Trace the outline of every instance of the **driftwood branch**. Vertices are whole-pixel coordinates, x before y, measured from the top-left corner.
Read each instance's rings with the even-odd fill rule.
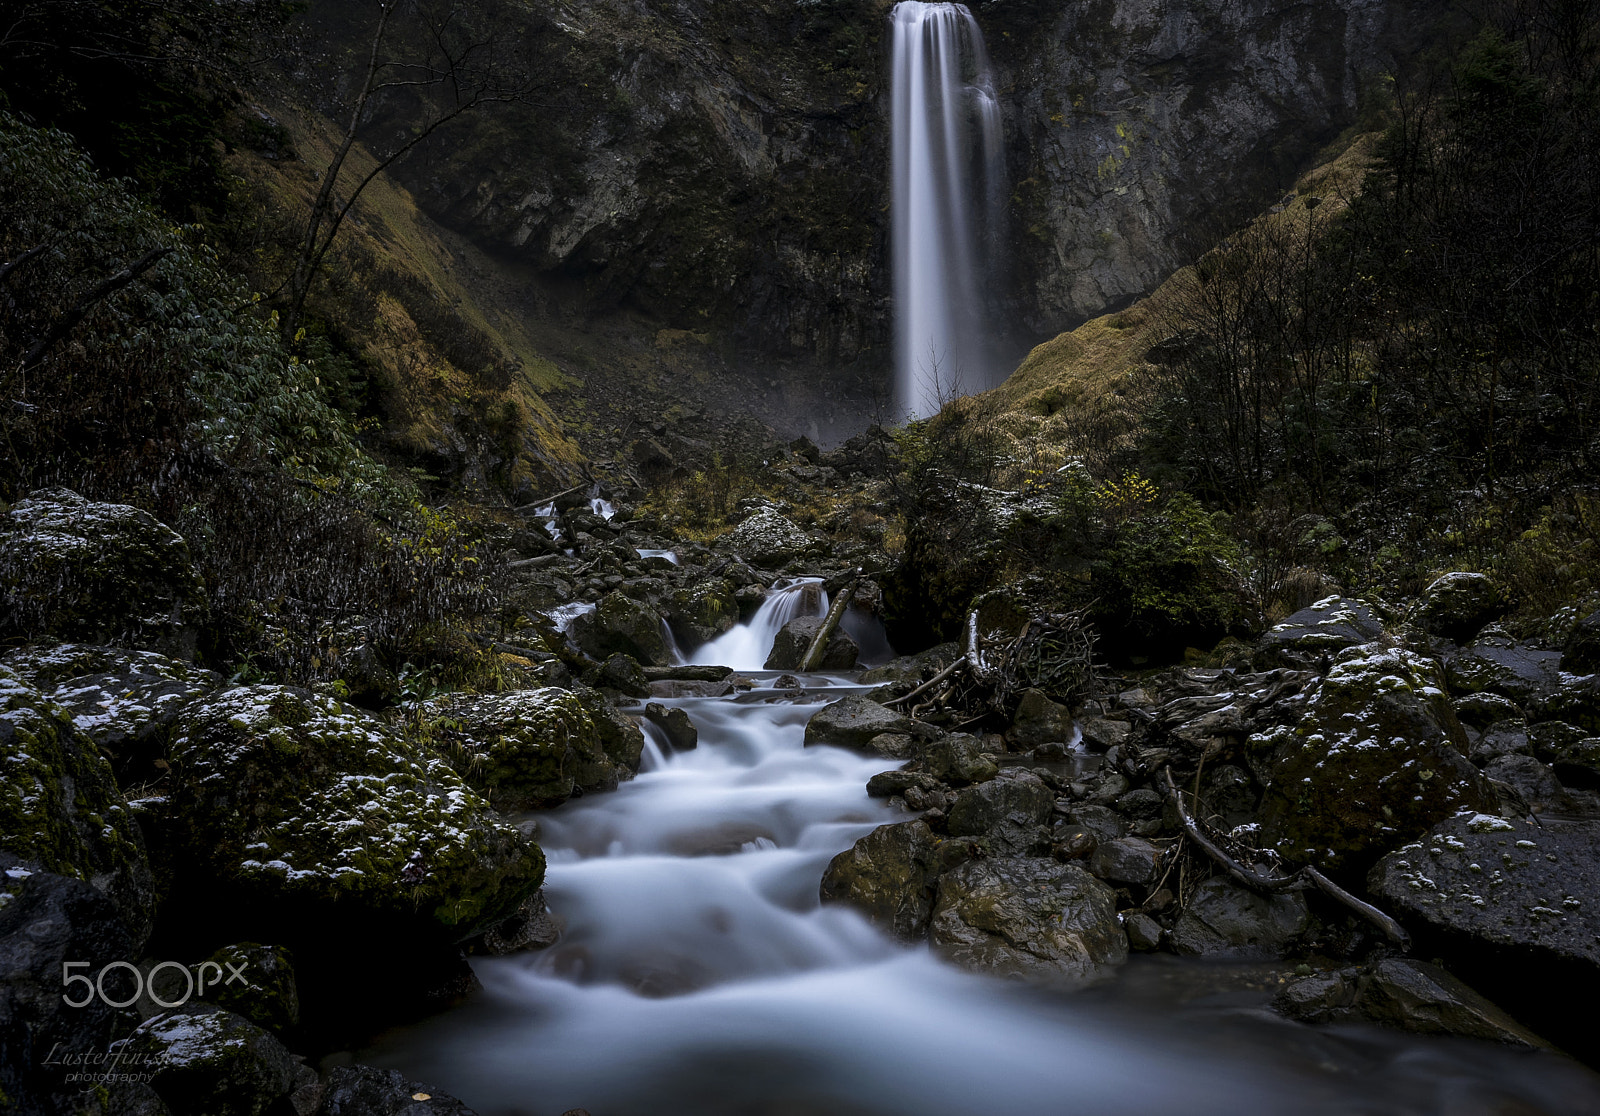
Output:
[[[1184,806],[1182,797],[1173,780],[1170,768],[1165,768],[1164,773],[1168,794],[1173,801],[1186,834],[1222,868],[1229,877],[1249,889],[1266,895],[1289,888],[1301,882],[1297,876],[1283,877],[1268,877],[1248,869],[1230,856],[1206,834]]]
[[[1168,795],[1174,804],[1187,836],[1222,868],[1228,876],[1243,886],[1262,894],[1270,894],[1297,886],[1307,879],[1326,894],[1380,929],[1390,941],[1403,948],[1409,948],[1410,936],[1395,920],[1374,906],[1359,899],[1334,883],[1314,867],[1307,864],[1293,875],[1285,877],[1268,877],[1246,868],[1220,848],[1203,830],[1198,822],[1190,816],[1172,776],[1170,768],[1165,768],[1164,774]]]
[[[23,358],[23,368],[31,368],[56,344],[75,328],[97,304],[136,280],[172,252],[172,248],[164,247],[149,251],[133,263],[97,284],[83,295],[35,344]]]
[[[584,482],[552,495],[515,508],[514,511],[519,514],[535,514],[539,508],[552,504],[557,500],[563,497],[577,492],[587,487],[589,482]]]
[[[1395,920],[1374,906],[1363,901],[1341,888],[1315,868],[1307,865],[1302,870],[1306,877],[1326,894],[1348,907],[1381,929],[1389,940],[1404,949],[1409,949],[1411,942],[1408,934]]]
[[[978,625],[978,610],[974,609],[968,615],[966,629],[966,658],[974,679],[987,685],[992,680],[992,674],[982,654]]]
[[[966,658],[962,657],[957,659],[948,665],[932,678],[901,697],[895,698],[883,703],[887,707],[907,702],[933,688],[943,682],[958,670],[968,665]]]
[[[856,578],[852,578],[845,587],[836,594],[822,625],[814,637],[801,661],[799,668],[801,672],[814,671],[823,659],[828,641],[839,623],[853,595],[857,582]]]

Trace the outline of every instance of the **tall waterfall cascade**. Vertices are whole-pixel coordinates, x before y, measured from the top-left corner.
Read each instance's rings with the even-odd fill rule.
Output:
[[[894,286],[897,318],[896,405],[901,419],[930,416],[952,396],[990,386],[990,355],[984,328],[984,292],[994,275],[992,246],[999,242],[1004,185],[1000,110],[982,34],[966,5],[905,0],[892,10],[892,218]]]

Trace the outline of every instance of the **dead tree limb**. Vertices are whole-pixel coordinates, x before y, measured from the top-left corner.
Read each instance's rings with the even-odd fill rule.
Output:
[[[854,593],[858,578],[852,578],[844,588],[836,594],[828,613],[802,659],[799,668],[802,673],[815,670],[823,659],[828,641],[839,623]]]
[[[55,345],[68,335],[88,314],[97,304],[135,281],[173,251],[171,246],[150,250],[124,269],[104,279],[80,297],[74,305],[45,332],[23,358],[22,368],[31,368]]]
[[[1383,931],[1389,940],[1403,949],[1409,949],[1411,942],[1408,934],[1395,920],[1374,906],[1363,901],[1341,888],[1315,868],[1309,865],[1301,869],[1307,877],[1326,894],[1348,907]]]
[[[15,258],[0,266],[0,286],[4,285],[15,270],[42,253],[50,246],[50,242],[46,241],[24,252]]]
[[[1404,949],[1410,946],[1410,936],[1395,920],[1374,906],[1359,899],[1330,880],[1313,866],[1307,865],[1289,877],[1270,877],[1251,871],[1221,849],[1189,814],[1183,803],[1183,798],[1172,777],[1170,768],[1165,768],[1164,774],[1168,795],[1174,804],[1187,836],[1215,862],[1237,883],[1261,894],[1270,894],[1299,886],[1308,880],[1326,894],[1381,930],[1390,941]]]

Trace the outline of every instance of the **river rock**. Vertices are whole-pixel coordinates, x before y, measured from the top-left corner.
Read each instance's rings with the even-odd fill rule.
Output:
[[[468,944],[468,953],[501,956],[526,950],[547,948],[559,941],[562,924],[548,911],[542,887],[528,897],[512,917],[499,924]]]
[[[925,745],[921,761],[923,767],[941,781],[957,786],[980,783],[995,777],[1000,771],[992,756],[985,751],[981,740],[969,734],[953,733]]]
[[[1252,750],[1271,755],[1264,765],[1268,778],[1259,814],[1265,837],[1292,863],[1314,860],[1327,870],[1353,861],[1360,865],[1463,808],[1484,809],[1494,802],[1491,789],[1463,754],[1467,739],[1439,682],[1434,663],[1410,652],[1375,644],[1342,651],[1325,677],[1284,706],[1282,715],[1289,722],[1250,738]]]
[[[86,1067],[69,1062],[73,1056],[104,1056],[119,1023],[118,1013],[97,995],[83,996],[83,984],[64,985],[66,974],[83,975],[92,982],[103,979],[112,999],[123,1000],[132,997],[132,982],[124,970],[102,975],[104,967],[115,962],[131,962],[138,954],[138,943],[106,895],[82,880],[21,868],[10,857],[0,859],[0,1043],[8,1056],[0,1066],[9,1102],[25,1113],[77,1112],[64,1098],[82,1093],[82,1087],[64,1080],[66,1075]],[[75,1008],[63,1002],[64,994],[87,1004]],[[112,1087],[113,1096],[122,1100],[126,1091]],[[63,1101],[58,1105],[49,1102],[53,1094]]]
[[[1496,585],[1483,573],[1455,572],[1443,575],[1425,588],[1418,613],[1421,626],[1430,633],[1463,643],[1505,611],[1505,600]]]
[[[569,633],[576,644],[589,655],[602,660],[613,654],[622,653],[647,666],[668,664],[672,659],[663,630],[663,622],[660,616],[647,606],[632,600],[620,592],[612,591],[601,598],[593,611],[577,615],[570,624]]]
[[[1511,948],[1524,958],[1543,959],[1555,974],[1564,966],[1586,972],[1592,983],[1600,957],[1600,822],[1545,822],[1538,826],[1479,813],[1452,818],[1435,827],[1424,839],[1406,844],[1380,860],[1368,876],[1368,890],[1395,916],[1416,921],[1482,947]]]
[[[1563,687],[1559,667],[1560,653],[1518,643],[1496,630],[1491,630],[1462,651],[1446,658],[1445,675],[1453,694],[1495,693],[1511,700],[1526,709]]]
[[[440,715],[453,723],[449,738],[460,758],[456,766],[463,779],[501,809],[520,810],[559,804],[574,793],[615,789],[619,776],[618,768],[604,750],[594,724],[581,701],[567,690],[548,688],[453,699],[440,707]]]
[[[1528,753],[1532,747],[1528,727],[1519,717],[1496,722],[1485,729],[1471,747],[1470,757],[1475,763],[1486,765],[1506,755]]]
[[[696,748],[698,743],[698,731],[684,709],[677,707],[669,708],[658,703],[650,703],[645,706],[646,717],[664,732],[671,747],[676,750],[691,750]]]
[[[967,787],[957,795],[947,813],[947,828],[951,836],[979,836],[992,856],[1023,856],[1048,850],[1049,836],[1043,827],[1049,822],[1054,808],[1055,794],[1031,773],[1014,769],[1005,773],[1014,777],[999,777]]]
[[[814,539],[774,509],[767,507],[755,512],[714,544],[717,549],[735,554],[754,565],[766,568],[776,568],[801,555],[814,546]]]
[[[740,612],[733,585],[719,577],[698,582],[691,586],[675,588],[660,599],[658,607],[680,641],[690,647],[699,646],[730,630],[739,620]]]
[[[633,718],[613,707],[600,691],[576,684],[570,691],[588,714],[595,729],[600,746],[619,771],[636,772],[639,768],[645,742],[642,730]]]
[[[933,905],[935,881],[952,859],[968,854],[969,846],[940,839],[921,819],[881,826],[832,859],[823,877],[819,891],[824,902],[850,904],[885,932],[905,941],[919,940],[925,933]]]
[[[825,706],[814,714],[806,725],[804,740],[806,744],[830,744],[855,748],[868,748],[873,737],[885,733],[909,733],[914,725],[910,719],[862,696],[853,694]]]
[[[1127,743],[1132,732],[1132,726],[1128,721],[1097,716],[1082,718],[1078,723],[1081,730],[1083,744],[1103,751]]]
[[[1295,669],[1315,668],[1343,650],[1372,642],[1383,634],[1383,624],[1371,607],[1362,601],[1337,596],[1324,599],[1291,615],[1268,631],[1260,641],[1253,659],[1256,670],[1267,670],[1280,667]]]
[[[1586,675],[1600,672],[1600,610],[1579,621],[1572,629],[1563,645],[1560,669],[1572,675]]]
[[[649,682],[638,662],[628,655],[617,653],[608,657],[588,680],[595,686],[631,697],[651,697],[653,683]]]
[[[383,1070],[363,1064],[335,1068],[327,1079],[321,1106],[316,1111],[316,1116],[476,1116],[476,1112],[460,1101],[424,1083],[408,1079],[396,1070]]]
[[[807,651],[825,622],[824,617],[806,616],[793,619],[783,626],[775,638],[772,650],[764,665],[768,670],[798,670]],[[859,650],[854,640],[837,626],[830,635],[817,669],[826,670],[847,670],[855,667]]]
[[[1439,966],[1408,958],[1388,958],[1378,961],[1360,984],[1354,1007],[1371,1021],[1422,1034],[1446,1034],[1528,1047],[1545,1047],[1549,1045],[1469,986]]]
[[[1078,986],[1104,978],[1127,958],[1128,940],[1117,917],[1114,892],[1076,864],[1036,858],[982,858],[959,865],[941,875],[929,928],[932,947],[944,958],[969,969],[1056,986]]]
[[[208,1116],[261,1116],[285,1101],[292,1092],[316,1085],[316,1073],[300,1063],[274,1036],[239,1015],[224,1010],[169,1011],[145,1020],[121,1046],[121,1052],[153,1073],[152,1087],[176,1113],[204,1113]]]
[[[1516,703],[1498,694],[1487,692],[1460,696],[1453,703],[1458,717],[1464,725],[1481,730],[1501,721],[1520,718],[1523,712]]]
[[[124,644],[191,657],[207,611],[205,590],[184,539],[145,511],[128,505],[92,502],[65,488],[35,492],[0,516],[0,636],[34,639],[45,636],[96,643]]]
[[[1150,842],[1138,837],[1122,837],[1098,843],[1089,861],[1089,869],[1096,877],[1118,884],[1148,884],[1156,881],[1162,851]]]
[[[347,928],[381,921],[391,942],[404,944],[410,931],[458,941],[509,917],[543,879],[543,855],[495,812],[444,760],[402,738],[373,717],[329,698],[289,687],[265,685],[229,689],[195,706],[185,717],[173,746],[174,792],[169,824],[196,918],[217,909],[248,912],[266,934],[276,928],[299,957],[302,946],[357,945],[342,938]],[[557,700],[544,707],[553,718],[577,719]]]
[[[1530,711],[1530,719],[1536,721],[1563,721],[1580,728],[1592,735],[1600,735],[1600,673],[1579,677],[1563,676],[1558,685],[1541,697]]]
[[[124,802],[110,765],[91,740],[75,728],[71,714],[6,668],[0,667],[0,826],[0,852],[13,865],[82,879],[108,895],[140,946],[152,926],[155,886],[141,831]]]
[[[1160,948],[1162,928],[1156,920],[1142,911],[1135,910],[1123,913],[1123,923],[1131,949],[1141,952],[1151,952]]]
[[[1217,876],[1199,885],[1171,932],[1172,949],[1182,956],[1241,958],[1277,958],[1287,953],[1309,926],[1309,912],[1304,898],[1299,892],[1283,891],[1264,897]]]
[[[900,656],[881,666],[870,669],[862,673],[859,679],[862,684],[873,685],[901,682],[914,684],[946,667],[962,655],[959,646],[954,643],[944,643],[914,655]]]
[[[1073,738],[1074,721],[1068,708],[1051,700],[1042,692],[1036,689],[1024,690],[1007,735],[1008,740],[1017,750],[1026,751],[1049,742],[1068,742]]]

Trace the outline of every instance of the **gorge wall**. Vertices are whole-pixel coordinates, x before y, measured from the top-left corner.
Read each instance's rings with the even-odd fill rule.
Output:
[[[590,323],[618,310],[638,311],[664,328],[705,331],[747,363],[838,368],[857,385],[888,377],[892,331],[888,249],[887,0],[596,0],[544,8],[523,29],[543,83],[537,105],[478,115],[446,137],[435,155],[408,160],[398,173],[429,213],[536,277],[532,311]],[[993,307],[1015,351],[1147,291],[1231,218],[1281,188],[1356,115],[1363,92],[1412,54],[1438,20],[1429,0],[1085,0],[990,0],[971,5],[988,38],[1003,101],[1011,199],[1006,249],[1011,277]]]

